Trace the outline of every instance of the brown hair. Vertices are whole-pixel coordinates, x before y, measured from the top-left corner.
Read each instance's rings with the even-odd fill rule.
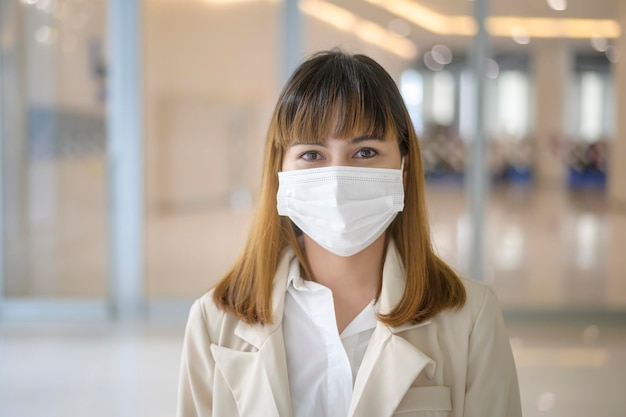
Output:
[[[346,138],[364,135],[383,137],[394,135],[397,139],[401,154],[409,158],[405,168],[405,202],[403,211],[399,213],[387,230],[387,238],[393,238],[406,271],[405,291],[399,303],[389,314],[378,316],[379,320],[390,326],[398,326],[407,322],[421,322],[448,308],[462,307],[466,296],[463,285],[456,273],[434,253],[431,243],[424,197],[423,169],[418,140],[403,100],[392,78],[378,63],[365,55],[352,55],[336,50],[316,54],[300,65],[288,81],[280,95],[271,120],[267,136],[259,202],[245,249],[230,271],[215,287],[213,297],[217,305],[247,323],[272,323],[272,284],[281,254],[288,245],[294,250],[306,276],[311,276],[306,259],[299,244],[296,231],[289,218],[278,216],[276,205],[278,177],[284,153],[293,140],[315,143],[328,138]]]

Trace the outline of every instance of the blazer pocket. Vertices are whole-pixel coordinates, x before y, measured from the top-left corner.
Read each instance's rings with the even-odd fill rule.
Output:
[[[413,387],[408,390],[398,406],[395,412],[394,416],[401,417],[447,417],[452,409],[451,400],[450,388],[445,386],[426,386],[424,387]]]

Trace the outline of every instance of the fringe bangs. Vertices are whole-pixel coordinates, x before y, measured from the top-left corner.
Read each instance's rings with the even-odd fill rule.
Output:
[[[397,132],[391,108],[391,104],[381,88],[372,81],[371,69],[359,61],[342,59],[342,57],[331,57],[317,67],[304,65],[300,70],[294,74],[279,102],[276,114],[275,144],[285,150],[294,141],[301,143],[318,143],[330,138],[337,139],[346,139],[366,135],[382,138]]]

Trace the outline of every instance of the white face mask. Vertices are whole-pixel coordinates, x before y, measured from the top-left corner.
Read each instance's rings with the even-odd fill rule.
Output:
[[[325,249],[339,256],[351,256],[363,250],[380,237],[404,206],[404,191],[402,181],[402,169],[365,168],[341,166],[328,167],[279,172],[278,211],[280,215],[287,216],[307,235]]]

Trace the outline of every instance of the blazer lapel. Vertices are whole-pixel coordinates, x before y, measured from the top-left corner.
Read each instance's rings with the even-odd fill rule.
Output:
[[[356,378],[348,417],[369,416],[385,417],[391,416],[411,385],[424,370],[429,378],[433,378],[436,364],[433,360],[408,341],[395,334],[430,324],[430,320],[417,324],[407,323],[396,328],[391,328],[379,322],[373,334]],[[405,290],[405,271],[394,243],[390,241],[383,268],[383,279],[380,297],[376,306],[378,314],[389,314],[400,300]]]
[[[215,345],[210,346],[215,360],[216,366],[226,381],[236,401],[240,416],[261,417],[271,416],[275,417],[292,416],[290,391],[288,381],[282,332],[276,331],[268,338],[259,351],[255,352],[240,351]]]
[[[271,416],[282,417],[293,417],[292,408],[283,335],[281,327],[283,313],[285,293],[290,264],[294,257],[293,251],[287,249],[280,260],[274,280],[272,292],[274,323],[266,325],[250,325],[239,321],[234,334],[258,350],[253,352],[230,349],[215,345],[211,346],[217,367],[226,380],[235,398],[240,416],[263,417]]]
[[[374,415],[380,417],[391,416],[413,382],[421,372],[426,371],[431,378],[434,374],[435,362],[429,357],[403,338],[394,334],[387,326],[379,323],[375,330],[356,378],[352,399],[348,415],[349,417],[368,416]]]

